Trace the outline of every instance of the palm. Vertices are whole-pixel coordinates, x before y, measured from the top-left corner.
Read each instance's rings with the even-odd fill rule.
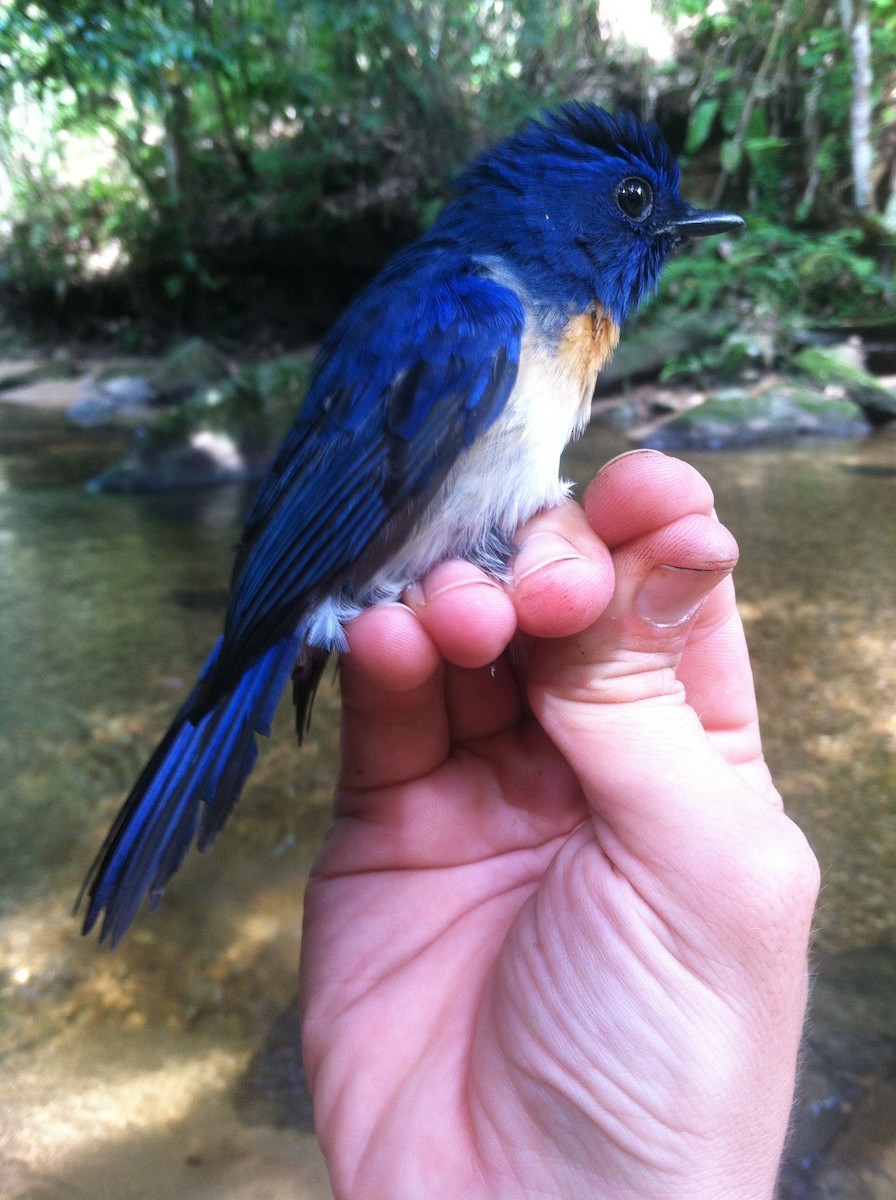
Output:
[[[450,754],[418,781],[361,792],[341,791],[338,803],[341,816],[306,897],[306,912],[315,934],[305,954],[325,954],[332,987],[318,1014],[344,1031],[339,1067],[348,1073],[377,1046],[376,1062],[366,1066],[350,1104],[355,1140],[365,1157],[391,1156],[401,1142],[420,1148],[419,1161],[407,1169],[423,1171],[437,1145],[464,1146],[460,1161],[476,1162],[475,1136],[469,1126],[467,1086],[483,1002],[510,928],[569,833],[586,818],[587,810],[575,777],[531,717],[521,715],[509,728],[451,744]],[[472,1179],[441,1177],[442,1192],[398,1188],[394,1194],[471,1196],[477,1193]]]

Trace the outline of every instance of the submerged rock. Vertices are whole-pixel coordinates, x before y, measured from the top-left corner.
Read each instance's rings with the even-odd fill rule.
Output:
[[[308,1132],[313,1131],[313,1106],[302,1061],[298,997],[270,1029],[235,1090],[234,1103],[241,1120],[248,1125],[269,1125],[279,1128],[293,1128]]]
[[[163,446],[139,443],[132,452],[91,481],[88,486],[93,491],[136,493],[149,493],[246,481],[258,477],[264,465],[244,454],[234,439],[226,434],[200,430],[192,434],[183,444]]]

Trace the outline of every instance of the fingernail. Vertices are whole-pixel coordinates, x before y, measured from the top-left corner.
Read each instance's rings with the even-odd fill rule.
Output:
[[[530,534],[521,545],[514,564],[514,581],[517,585],[523,580],[547,566],[561,562],[575,560],[584,561],[586,557],[571,543],[559,535],[549,531],[541,531]]]
[[[623,459],[636,456],[652,456],[660,458],[665,457],[664,453],[645,447],[641,447],[623,452],[609,459],[604,465],[605,468]]]
[[[696,613],[705,598],[730,571],[715,569],[702,570],[676,567],[663,564],[652,569],[638,592],[635,602],[635,612],[643,619],[660,628],[671,627],[681,624]]]

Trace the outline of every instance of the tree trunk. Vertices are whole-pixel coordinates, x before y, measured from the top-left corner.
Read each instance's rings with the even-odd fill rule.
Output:
[[[850,144],[853,175],[853,192],[856,208],[863,213],[870,213],[874,206],[872,175],[873,159],[873,147],[871,135],[872,97],[871,36],[867,0],[839,0],[841,20],[850,46],[852,89],[850,113]]]

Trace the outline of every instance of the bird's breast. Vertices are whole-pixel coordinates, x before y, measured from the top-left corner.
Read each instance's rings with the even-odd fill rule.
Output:
[[[516,381],[502,414],[462,455],[438,491],[401,556],[400,570],[413,578],[444,557],[455,556],[488,559],[488,552],[478,553],[496,531],[510,539],[519,525],[543,508],[559,504],[568,493],[568,485],[560,479],[560,458],[566,444],[587,425],[597,374],[616,346],[620,330],[601,309],[578,315],[567,322],[559,338],[531,328],[523,337]]]
[[[597,374],[618,343],[619,327],[600,309],[567,320],[559,337],[530,328],[523,337],[517,376],[510,397],[498,418],[457,460],[417,522],[409,537],[350,599],[340,596],[322,604],[306,628],[306,638],[315,644],[343,647],[341,625],[371,603],[397,598],[410,582],[425,575],[435,564],[449,557],[464,557],[496,570],[496,546],[509,546],[518,527],[542,509],[559,504],[569,493],[569,485],[560,478],[560,459],[566,444],[587,425]]]

